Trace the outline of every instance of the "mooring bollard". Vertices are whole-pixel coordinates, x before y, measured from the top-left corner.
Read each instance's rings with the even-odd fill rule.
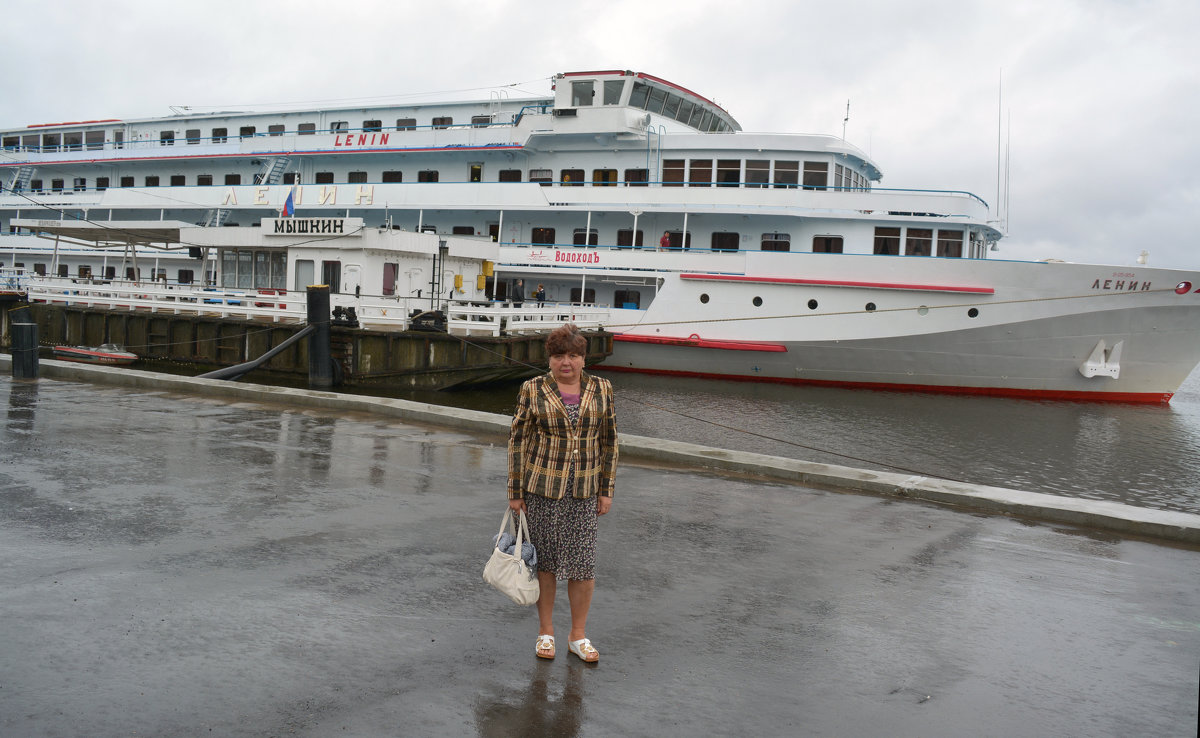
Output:
[[[12,375],[14,379],[38,379],[39,369],[38,342],[38,327],[36,323],[22,322],[10,324],[10,329],[12,340]]]
[[[333,369],[330,344],[330,294],[328,285],[309,285],[307,289],[307,325],[316,327],[316,331],[308,337],[309,377],[309,386],[313,389],[327,389],[333,386]]]

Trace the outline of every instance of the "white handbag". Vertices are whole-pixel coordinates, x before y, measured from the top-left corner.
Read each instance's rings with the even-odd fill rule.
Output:
[[[483,580],[507,596],[518,605],[527,606],[536,603],[540,594],[540,586],[536,575],[521,557],[522,543],[529,538],[525,514],[522,510],[519,517],[519,525],[514,533],[515,539],[514,553],[509,555],[495,546],[483,572]],[[507,529],[513,529],[512,512],[506,508],[497,539]]]

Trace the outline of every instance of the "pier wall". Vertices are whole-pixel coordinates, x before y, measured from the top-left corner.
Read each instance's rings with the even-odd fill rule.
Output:
[[[535,333],[497,337],[477,336],[462,338],[438,332],[365,330],[336,323],[331,326],[331,351],[347,386],[386,385],[409,389],[439,389],[523,378],[544,371],[547,361],[544,349],[545,335]],[[64,345],[95,346],[116,342],[141,357],[138,367],[152,369],[181,364],[193,365],[198,372],[235,365],[257,358],[303,329],[305,325],[240,319],[128,311],[101,310],[35,303],[31,307],[43,346]],[[307,341],[301,341],[266,362],[254,375],[303,383],[308,374]],[[600,363],[612,352],[612,335],[597,331],[583,331],[589,342],[588,364]],[[4,345],[11,346],[6,331]]]

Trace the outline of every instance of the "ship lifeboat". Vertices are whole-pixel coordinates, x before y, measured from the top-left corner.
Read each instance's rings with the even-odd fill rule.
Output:
[[[98,347],[54,346],[52,352],[54,358],[63,360],[89,364],[110,365],[129,365],[138,359],[137,355],[116,344],[104,344]]]

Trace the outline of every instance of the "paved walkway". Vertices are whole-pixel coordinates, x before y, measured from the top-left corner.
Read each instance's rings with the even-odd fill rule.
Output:
[[[1083,529],[1032,523],[913,502],[623,462],[614,512],[602,520],[597,591],[589,632],[604,658],[588,667],[565,653],[550,663],[533,658],[536,617],[484,587],[479,576],[503,507],[504,447],[501,435],[416,424],[353,410],[317,409],[44,379],[29,383],[0,380],[0,736],[470,736],[693,736],[697,735],[842,736],[1180,736],[1196,731],[1200,627],[1200,552]],[[568,628],[564,601],[556,627]]]

